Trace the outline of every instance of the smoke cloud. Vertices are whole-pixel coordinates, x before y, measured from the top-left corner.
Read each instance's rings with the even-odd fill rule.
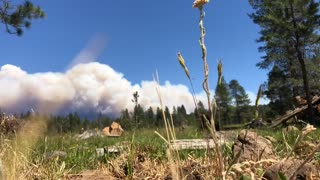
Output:
[[[0,72],[0,108],[4,111],[14,113],[25,112],[32,109],[42,113],[66,113],[70,112],[89,113],[96,113],[100,112],[104,114],[118,116],[123,109],[128,108],[130,112],[133,108],[134,104],[131,100],[135,91],[139,92],[139,102],[145,110],[150,107],[155,108],[160,106],[159,98],[156,89],[156,83],[153,81],[143,81],[139,84],[133,84],[123,76],[123,74],[114,70],[110,66],[96,62],[89,62],[91,63],[76,64],[64,73],[55,72],[35,73],[31,74],[16,66],[7,64],[1,67]],[[180,84],[171,84],[168,80],[164,84],[160,85],[160,91],[163,103],[171,109],[174,106],[180,106],[183,104],[188,112],[193,112],[195,105],[190,91],[187,86]],[[204,93],[199,93],[195,97],[206,104],[206,97]],[[250,92],[251,99],[254,103],[255,94]]]
[[[107,38],[106,37],[104,34],[97,34],[90,39],[85,48],[82,49],[75,57],[71,62],[68,67],[69,68],[81,63],[87,63],[92,62],[103,52],[106,47]]]
[[[158,96],[156,92],[156,84],[152,81],[142,81],[141,84],[133,84],[129,81],[120,73],[111,68],[110,66],[96,62],[75,65],[64,73],[50,72],[30,74],[18,67],[13,65],[5,65],[0,68],[0,108],[5,111],[12,112],[24,112],[32,108],[42,113],[65,113],[69,112],[94,113],[100,112],[104,114],[118,115],[125,108],[132,110],[134,105],[131,100],[135,91],[139,91],[139,102],[145,109],[151,106],[155,108],[160,105]],[[168,80],[165,84],[160,86],[160,91],[164,105],[170,107],[184,105],[189,113],[194,110],[194,105],[191,93],[185,85],[172,85]],[[199,94],[198,99],[204,99],[203,95]]]

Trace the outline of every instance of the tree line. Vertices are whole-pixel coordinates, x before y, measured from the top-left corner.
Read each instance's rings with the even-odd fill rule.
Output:
[[[135,105],[132,111],[124,109],[120,112],[120,116],[116,118],[112,118],[100,113],[90,118],[83,116],[81,116],[76,112],[63,116],[52,116],[46,117],[48,119],[48,128],[49,132],[61,133],[76,132],[83,130],[96,128],[101,129],[111,124],[112,121],[119,122],[125,130],[131,130],[139,128],[159,128],[164,127],[164,115],[170,122],[171,120],[176,128],[183,128],[187,126],[196,126],[204,128],[203,126],[201,116],[209,113],[202,101],[198,101],[193,112],[188,113],[184,105],[175,106],[171,109],[166,105],[163,110],[159,107],[154,109],[150,107],[145,110],[139,102],[139,93],[134,91],[132,101]],[[223,127],[227,125],[236,124],[243,124],[251,121],[254,117],[254,113],[255,107],[250,105],[250,99],[244,89],[237,80],[231,80],[228,84],[223,77],[220,88],[216,90],[217,107],[216,108],[216,119],[219,119],[220,124],[216,124],[217,128]],[[261,112],[261,117],[266,113]]]

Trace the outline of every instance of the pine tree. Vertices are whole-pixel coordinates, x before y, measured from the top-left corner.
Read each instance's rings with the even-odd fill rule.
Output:
[[[165,115],[167,120],[170,120],[170,111],[168,107],[169,106],[165,106]]]
[[[178,114],[177,109],[174,105],[173,107],[172,114],[172,118],[175,126],[179,126],[182,125],[182,122],[180,118],[178,118]]]
[[[101,112],[99,112],[96,120],[97,121],[98,129],[102,129],[103,127],[103,123],[102,125],[103,121],[103,116]]]
[[[89,119],[85,116],[83,122],[82,121],[82,126],[84,129],[85,130],[89,129],[90,125],[90,123]]]
[[[134,108],[134,112],[133,113],[136,125],[138,125],[139,122],[138,115],[137,116],[139,109],[138,111],[139,106],[138,108],[139,103],[138,102],[139,96],[138,91],[137,91],[133,93],[133,99],[131,101],[135,104]]]
[[[278,115],[284,114],[287,110],[292,109],[294,104],[293,99],[292,92],[293,94],[293,86],[290,80],[289,81],[290,77],[287,76],[285,72],[281,70],[278,66],[274,66],[270,72],[268,74],[268,81],[264,84],[265,88],[264,92],[270,101],[269,105],[271,109],[272,113],[271,116],[274,117]],[[295,86],[295,90],[298,91],[297,86]]]
[[[119,120],[119,121],[121,125],[124,129],[128,130],[132,129],[134,121],[133,123],[133,121],[130,116],[128,109],[127,108],[123,110],[122,109],[121,114]]]
[[[162,110],[158,107],[157,106],[156,113],[156,126],[163,126],[164,122],[163,124],[163,117]]]
[[[267,68],[271,66],[285,63],[287,69],[287,73],[293,73],[290,64],[293,68],[295,64],[299,64],[300,68],[301,79],[303,80],[303,85],[304,91],[308,104],[308,115],[310,120],[313,121],[309,82],[307,65],[311,58],[315,56],[315,49],[318,49],[320,38],[319,34],[320,16],[318,12],[319,3],[312,0],[248,0],[256,11],[250,15],[250,16],[256,24],[260,25],[261,29],[261,38],[257,41],[265,43],[259,50],[267,53],[262,62],[257,65],[263,68]]]
[[[217,85],[215,93],[216,95],[216,101],[219,107],[218,114],[220,117],[221,124],[222,123],[226,124],[231,119],[230,112],[230,106],[232,101],[232,97],[230,95],[229,89],[228,85],[223,76],[222,75],[221,82],[221,83],[218,87]]]
[[[23,1],[25,2],[19,5],[13,5],[11,1],[9,0],[0,0],[0,19],[1,21],[5,26],[6,31],[11,34],[16,34],[19,36],[23,35],[24,28],[30,28],[31,26],[31,21],[34,19],[42,18],[46,17],[44,12],[39,6],[35,6],[32,2],[28,1]]]
[[[130,119],[130,115],[128,110],[126,107],[126,109],[121,111],[121,114],[120,119]]]
[[[134,111],[134,115],[136,119],[136,126],[138,127],[145,126],[145,117],[144,110],[140,104],[139,104],[135,107]]]
[[[209,116],[209,113],[204,106],[203,102],[199,100],[197,104],[197,108],[195,110],[195,116],[198,122],[200,122],[201,128],[205,128],[207,126],[206,123],[206,119],[202,116],[206,116],[208,121],[209,119],[208,120]]]
[[[181,105],[181,106],[177,108],[177,113],[182,115],[185,116],[187,115],[186,109],[185,109],[184,105]]]
[[[81,120],[77,112],[76,111],[73,115],[73,121],[72,128],[73,132],[76,132],[80,130],[81,122]]]
[[[153,107],[149,107],[145,113],[145,116],[147,120],[147,122],[146,122],[148,127],[150,127],[150,125],[154,125],[155,121],[155,115],[152,108]]]
[[[245,91],[243,87],[239,84],[237,80],[232,80],[229,82],[229,86],[231,97],[233,98],[236,110],[235,117],[235,119],[234,117],[236,123],[242,123],[244,119],[245,120],[251,120],[249,109],[250,100],[247,93]]]

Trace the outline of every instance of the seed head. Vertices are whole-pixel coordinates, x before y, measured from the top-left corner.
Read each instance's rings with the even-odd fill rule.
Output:
[[[218,85],[220,86],[221,85],[222,77],[222,69],[223,69],[221,60],[219,60],[217,68],[218,70]]]
[[[189,74],[187,66],[185,64],[184,58],[182,56],[180,52],[179,51],[177,55],[178,59],[178,60],[183,69],[184,69],[185,73],[190,80],[190,74]]]
[[[209,0],[195,0],[192,7],[195,8],[200,8],[201,7],[209,2]]]

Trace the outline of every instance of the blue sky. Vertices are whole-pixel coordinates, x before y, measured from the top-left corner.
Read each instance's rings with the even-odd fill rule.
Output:
[[[176,60],[176,52],[181,51],[186,60],[195,84],[201,82],[202,76],[201,52],[198,43],[199,35],[198,20],[199,10],[191,8],[193,1],[170,0],[154,1],[143,0],[139,1],[94,1],[82,0],[75,3],[71,1],[33,1],[45,10],[47,16],[44,20],[34,21],[30,30],[26,30],[22,38],[2,33],[0,47],[2,51],[0,55],[0,64],[10,63],[16,65],[29,72],[64,71],[70,62],[87,44],[93,37],[102,36],[107,39],[105,48],[96,60],[109,65],[118,71],[122,72],[130,81],[137,83],[145,79],[152,79],[152,75],[157,68],[161,80],[170,80],[170,82],[188,84],[188,82]],[[259,36],[259,27],[253,23],[247,15],[252,9],[247,1],[229,0],[231,1],[217,0],[209,3],[205,9],[206,13],[205,24],[207,35],[205,39],[208,50],[208,60],[211,68],[210,75],[212,81],[216,80],[216,64],[218,59],[222,57],[224,68],[224,75],[226,80],[237,79],[245,89],[256,92],[259,84],[266,80],[266,72],[258,69],[255,65],[262,55],[257,52],[258,45],[255,41]]]
[[[6,64],[11,64],[20,68],[29,73],[46,72],[65,72],[70,66],[77,56],[92,44],[96,44],[95,53],[89,61],[95,60],[100,63],[108,65],[118,72],[122,73],[126,79],[133,84],[140,83],[144,80],[152,80],[152,75],[157,70],[160,77],[161,84],[168,80],[173,84],[184,84],[189,87],[188,81],[176,58],[177,51],[181,51],[185,59],[197,92],[202,91],[201,84],[203,77],[201,54],[199,43],[199,29],[198,25],[199,15],[198,9],[192,8],[193,0],[170,0],[152,1],[148,0],[100,1],[96,0],[66,1],[62,0],[48,1],[35,0],[34,3],[40,5],[46,13],[46,19],[34,21],[30,30],[26,30],[22,37],[18,37],[4,33],[4,26],[1,27],[0,46],[0,67]],[[259,35],[259,27],[253,23],[247,14],[252,11],[248,1],[230,0],[213,0],[205,7],[206,15],[204,23],[207,35],[205,40],[208,52],[208,59],[210,70],[210,85],[213,89],[217,78],[216,66],[218,59],[222,58],[224,69],[223,73],[226,80],[237,79],[246,90],[255,93],[259,85],[267,80],[266,71],[258,69],[255,65],[263,54],[257,52],[259,44],[255,42]]]

